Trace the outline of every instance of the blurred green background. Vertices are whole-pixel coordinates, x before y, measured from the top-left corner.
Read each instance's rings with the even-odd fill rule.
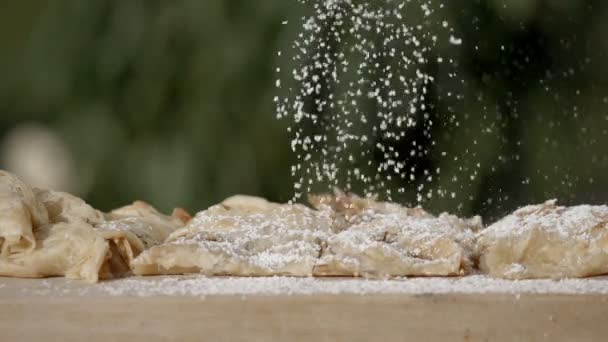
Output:
[[[36,185],[49,186],[77,193],[104,211],[141,198],[165,210],[181,205],[194,212],[235,193],[260,195],[276,201],[289,201],[293,191],[289,168],[294,161],[286,129],[288,122],[275,120],[273,98],[276,94],[274,68],[290,69],[289,45],[299,32],[298,19],[308,11],[295,0],[90,0],[25,1],[0,3],[0,168],[12,170]],[[458,83],[450,85],[464,96],[453,108],[460,118],[459,127],[435,128],[436,143],[427,142],[433,151],[448,152],[451,157],[409,161],[441,169],[441,175],[430,185],[457,193],[456,197],[435,198],[424,204],[436,211],[449,210],[463,214],[482,213],[489,221],[519,206],[556,197],[565,203],[606,203],[608,184],[608,67],[608,3],[597,0],[455,0],[444,3],[448,7],[440,13],[453,24],[464,45],[449,47],[458,61]],[[438,75],[438,86],[452,81]]]

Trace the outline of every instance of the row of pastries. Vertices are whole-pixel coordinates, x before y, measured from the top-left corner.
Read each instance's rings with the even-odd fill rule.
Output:
[[[383,278],[415,276],[459,276],[482,273],[495,277],[512,279],[589,277],[608,273],[608,206],[587,206],[563,207],[552,201],[522,208],[486,228],[479,217],[465,219],[449,214],[433,215],[423,210],[340,193],[309,197],[310,205],[273,203],[261,198],[242,196],[232,197],[191,217],[185,210],[175,209],[171,215],[163,214],[144,202],[139,202],[105,213],[96,210],[79,198],[63,192],[33,188],[8,172],[0,171],[0,276],[34,278],[59,276],[91,282],[135,275],[163,275],[200,273],[210,276],[329,276]]]

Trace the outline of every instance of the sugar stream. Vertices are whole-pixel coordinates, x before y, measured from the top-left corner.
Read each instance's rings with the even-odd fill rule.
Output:
[[[289,55],[297,66],[292,70],[276,70],[279,74],[276,84],[283,95],[275,97],[277,117],[290,121],[291,147],[298,159],[291,171],[295,179],[294,201],[306,194],[317,191],[325,191],[334,187],[361,192],[367,195],[378,194],[391,201],[394,189],[400,194],[409,190],[403,184],[415,188],[418,203],[435,195],[427,184],[440,175],[441,169],[428,169],[415,161],[428,157],[434,144],[432,133],[439,114],[435,104],[438,98],[457,96],[450,91],[440,92],[434,85],[439,64],[451,69],[454,59],[438,55],[436,47],[441,44],[461,45],[463,40],[455,36],[450,23],[440,16],[444,5],[434,0],[386,0],[370,2],[351,0],[298,0],[311,10],[311,14],[302,18],[302,30],[293,44]],[[456,123],[457,119],[454,114],[446,113],[440,117],[444,124]],[[446,196],[445,191],[435,189],[437,195]],[[448,77],[457,77],[453,71],[448,71]]]

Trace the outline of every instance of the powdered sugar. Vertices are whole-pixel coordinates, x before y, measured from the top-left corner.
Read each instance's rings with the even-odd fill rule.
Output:
[[[382,278],[393,276],[427,275],[442,276],[461,274],[463,266],[468,267],[471,263],[468,256],[472,254],[475,237],[467,221],[452,218],[447,215],[436,217],[430,215],[414,216],[403,212],[377,214],[339,233],[328,240],[328,247],[320,258],[315,275],[362,275],[367,277]]]
[[[78,282],[61,279],[51,279],[43,281],[29,280],[10,280],[7,287],[0,286],[0,297],[5,296],[9,288],[22,288],[20,295],[29,296],[128,296],[146,297],[167,296],[190,296],[194,297],[215,296],[277,296],[302,295],[306,296],[323,295],[427,295],[460,294],[476,295],[491,294],[512,294],[518,296],[522,294],[554,294],[573,295],[608,294],[608,278],[552,280],[528,280],[514,281],[493,279],[482,275],[476,275],[459,278],[408,278],[389,280],[374,280],[343,278],[300,278],[280,277],[258,278],[210,278],[201,276],[138,278],[131,278],[111,281],[93,285],[88,285]]]
[[[250,199],[256,206],[239,205],[242,207],[232,207],[224,205],[216,206],[198,214],[186,228],[177,231],[168,238],[165,244],[147,251],[135,261],[136,273],[139,265],[153,270],[151,274],[156,274],[157,265],[162,265],[162,273],[174,273],[174,269],[186,267],[193,272],[197,270],[209,275],[282,275],[309,276],[321,251],[321,245],[330,232],[331,222],[327,214],[297,205],[282,205],[267,203],[263,207],[258,206],[259,201]]]
[[[526,206],[520,209],[491,226],[485,232],[490,233],[497,237],[515,236],[521,234],[537,229],[556,233],[559,237],[565,240],[572,239],[583,239],[587,240],[590,238],[589,234],[595,227],[608,223],[608,206],[595,206],[585,205],[570,207],[557,206],[557,200],[552,200],[539,205]]]
[[[316,211],[300,205],[269,203],[261,199],[244,197],[229,200],[198,214],[187,227],[173,233],[164,244],[148,250],[135,260],[135,273],[141,275],[168,274],[182,274],[184,270],[211,275],[262,276],[283,275],[298,276],[359,275],[378,278],[415,275],[440,276],[464,274],[463,267],[469,268],[475,236],[473,231],[481,227],[480,219],[468,221],[446,214],[436,217],[420,209],[412,209],[342,194],[316,197]]]
[[[415,191],[417,204],[436,196],[444,197],[447,192],[442,189],[430,189],[428,185],[440,174],[440,169],[423,169],[411,161],[415,157],[429,157],[432,150],[424,147],[434,144],[433,129],[436,123],[434,106],[429,106],[430,95],[446,101],[459,95],[443,87],[433,87],[437,74],[455,79],[457,63],[447,51],[438,49],[443,43],[463,43],[443,14],[443,2],[433,0],[403,1],[299,0],[307,9],[301,23],[302,27],[288,55],[293,59],[292,68],[277,69],[279,79],[275,83],[281,90],[274,99],[277,117],[290,119],[291,147],[298,162],[291,167],[294,178],[294,201],[316,189],[338,186],[350,191],[359,189],[367,194],[379,194],[389,199],[394,195]],[[441,116],[443,126],[455,124],[459,118],[448,108]],[[419,139],[412,135],[418,130],[424,135]],[[404,186],[396,188],[396,180]],[[403,149],[406,144],[412,147]]]
[[[315,275],[326,276],[361,276],[377,278],[385,278],[393,276],[443,276],[463,274],[472,267],[471,256],[473,252],[476,231],[482,228],[481,219],[464,220],[448,214],[434,216],[419,208],[407,208],[394,204],[378,202],[368,198],[364,199],[352,195],[348,196],[338,192],[333,196],[329,195],[312,197],[313,205],[321,210],[327,210],[338,224],[333,230],[338,232],[329,238],[325,249],[315,269]]]

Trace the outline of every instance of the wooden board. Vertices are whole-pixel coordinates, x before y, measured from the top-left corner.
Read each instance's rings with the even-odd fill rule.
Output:
[[[32,294],[32,289],[40,289],[41,280],[21,280],[0,278],[0,341],[284,341],[559,341],[608,341],[608,296],[595,294],[582,295],[530,294],[477,294],[373,295],[313,295],[183,296],[165,296],[143,297],[124,295],[112,295],[99,291],[90,291],[85,295],[76,294],[78,287],[86,288],[91,285],[70,282],[65,286],[71,290]],[[55,284],[67,281],[60,279],[49,280]]]

